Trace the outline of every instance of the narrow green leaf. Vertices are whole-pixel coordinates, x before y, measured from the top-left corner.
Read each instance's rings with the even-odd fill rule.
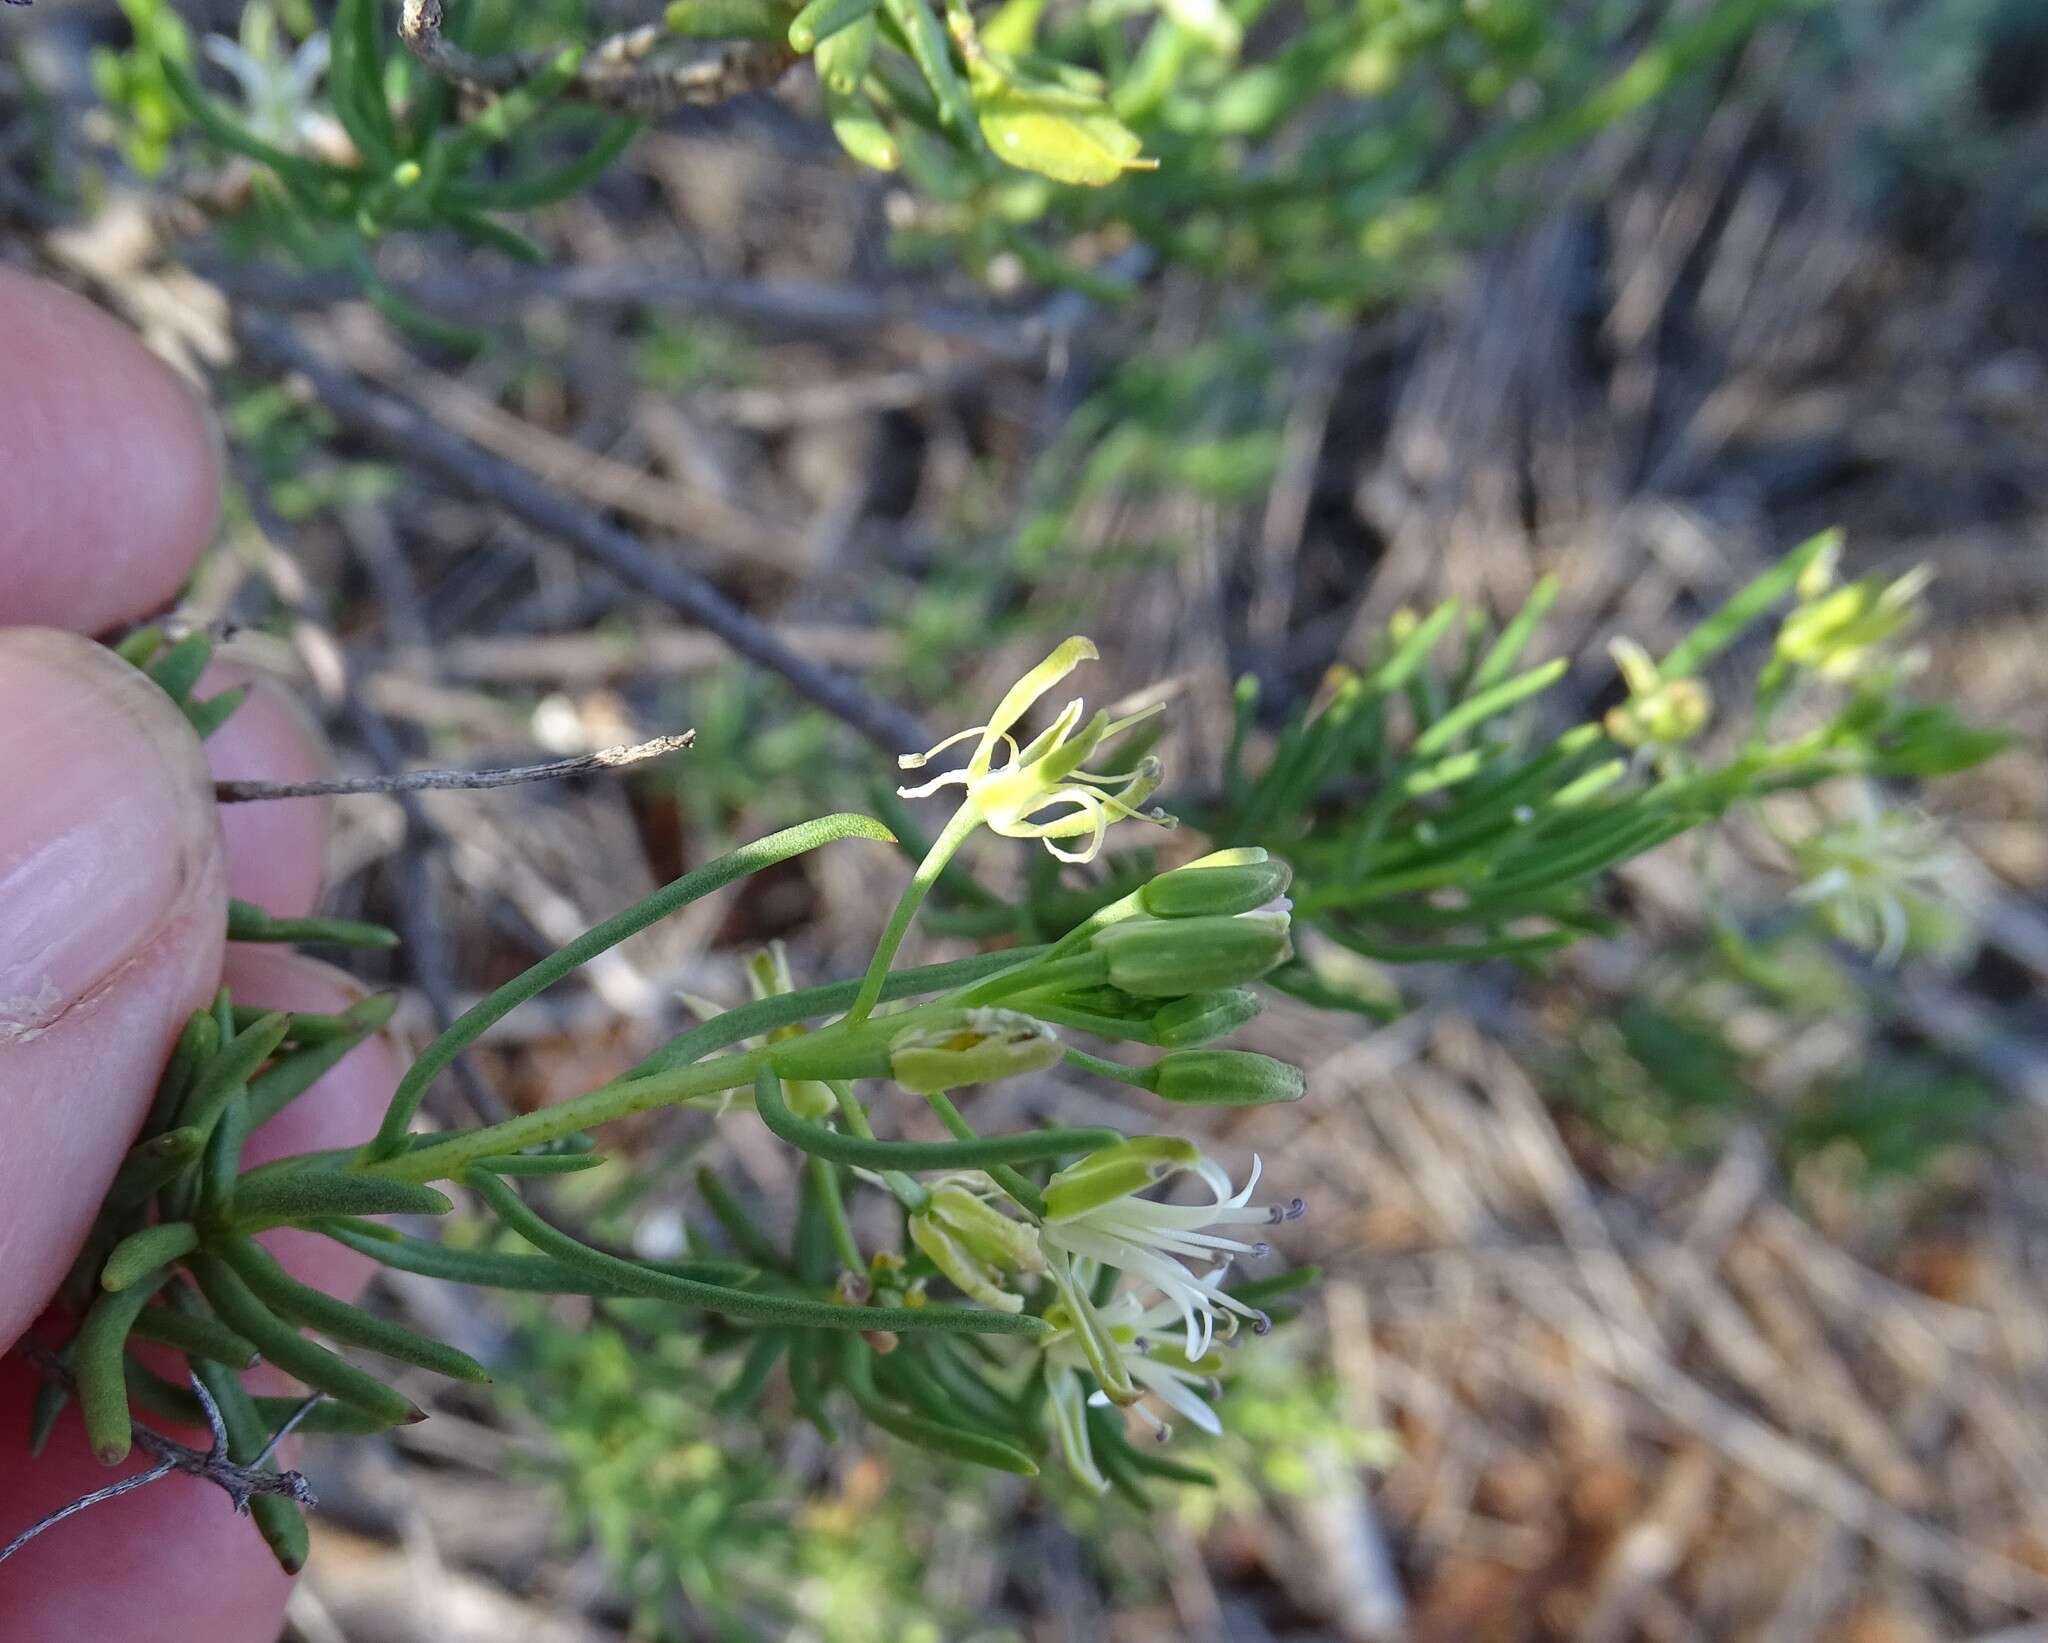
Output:
[[[221,1256],[260,1301],[288,1320],[338,1341],[421,1367],[448,1377],[472,1383],[488,1383],[491,1377],[483,1365],[468,1354],[369,1313],[292,1278],[269,1253],[247,1238],[230,1238],[221,1246]]]
[[[628,148],[644,123],[632,117],[609,122],[595,141],[575,159],[559,167],[529,176],[490,182],[451,184],[442,191],[442,197],[473,212],[507,212],[537,209],[577,194],[597,180]]]
[[[256,1298],[238,1274],[223,1261],[214,1257],[198,1257],[187,1263],[203,1295],[225,1325],[248,1339],[271,1364],[317,1390],[392,1426],[415,1423],[425,1415],[402,1394],[333,1353],[308,1340]]]
[[[1438,607],[1397,644],[1392,654],[1371,675],[1371,684],[1375,694],[1385,694],[1400,689],[1411,680],[1455,621],[1461,608],[1457,600],[1448,600]]]
[[[915,1171],[942,1169],[981,1169],[991,1165],[1041,1161],[1112,1145],[1125,1139],[1119,1132],[1105,1128],[1051,1129],[1016,1135],[947,1142],[884,1141],[853,1136],[818,1122],[800,1119],[789,1110],[782,1095],[780,1078],[770,1068],[763,1068],[755,1083],[756,1112],[775,1135],[810,1155],[837,1163],[870,1168]]]
[[[853,838],[893,842],[886,829],[868,817],[843,812],[777,832],[738,849],[679,878],[661,890],[599,924],[494,991],[463,1014],[428,1046],[402,1079],[368,1154],[373,1158],[389,1158],[406,1149],[406,1131],[429,1084],[460,1053],[510,1011],[603,952],[694,901],[745,876],[833,842]]]
[[[139,1314],[168,1278],[168,1270],[159,1268],[117,1292],[103,1293],[90,1305],[73,1345],[72,1366],[81,1412],[92,1453],[102,1465],[113,1466],[124,1461],[132,1448],[132,1425],[122,1364],[125,1342]]]
[[[1783,560],[1739,590],[1725,604],[1668,653],[1659,664],[1659,673],[1666,680],[1693,677],[1706,663],[1735,641],[1743,630],[1792,593],[1801,573],[1814,559],[1840,544],[1842,532],[1832,529],[1816,535],[1787,554]]]
[[[873,1424],[915,1446],[1023,1477],[1037,1476],[1039,1468],[1034,1458],[1012,1444],[974,1431],[933,1420],[896,1407],[881,1396],[873,1383],[869,1354],[857,1350],[845,1381],[863,1415]]]
[[[71,1394],[66,1380],[53,1375],[44,1377],[39,1383],[32,1403],[28,1435],[28,1449],[32,1458],[40,1458],[64,1409],[68,1406]],[[71,1342],[67,1342],[58,1352],[58,1359],[66,1370],[70,1370],[73,1355]]]
[[[231,899],[228,905],[228,939],[236,942],[310,944],[371,948],[392,948],[399,942],[396,933],[383,926],[361,921],[313,917],[284,919],[275,917],[252,903]]]
[[[1546,575],[1537,582],[1521,610],[1509,621],[1474,673],[1469,689],[1477,693],[1506,677],[1526,649],[1536,630],[1555,603],[1563,585],[1557,577]]]
[[[231,1096],[245,1085],[283,1041],[291,1021],[288,1012],[272,1011],[239,1033],[200,1069],[177,1117],[180,1127],[195,1128],[209,1134]]]
[[[1561,658],[1475,692],[1416,737],[1413,753],[1426,758],[1448,747],[1459,735],[1548,687],[1563,675],[1570,664]]]
[[[146,670],[150,678],[171,698],[182,705],[212,658],[213,644],[211,636],[203,631],[196,631],[177,641],[155,659]]]
[[[357,1046],[387,1023],[399,1002],[395,993],[382,993],[366,998],[339,1017],[329,1018],[348,1025],[347,1031],[309,1041],[299,1038],[306,1017],[294,1017],[291,1038],[300,1040],[302,1046],[279,1058],[247,1086],[251,1130],[269,1121],[315,1084]]]
[[[973,152],[981,148],[982,138],[974,104],[952,58],[950,40],[928,0],[882,0],[883,10],[901,34],[917,67],[936,99],[943,124]]]
[[[810,0],[791,20],[786,33],[790,48],[800,53],[809,53],[839,32],[873,16],[879,0]]]
[[[233,1371],[203,1359],[192,1362],[193,1371],[207,1388],[219,1411],[228,1437],[228,1456],[239,1463],[250,1464],[267,1445],[275,1425],[267,1424],[265,1415]],[[258,1494],[250,1499],[250,1513],[279,1566],[289,1575],[301,1570],[309,1553],[309,1538],[302,1512],[290,1498],[276,1494]]]
[[[180,1127],[139,1143],[126,1155],[107,1194],[106,1203],[109,1208],[124,1209],[138,1205],[199,1158],[207,1141],[203,1131]]]
[[[201,742],[207,740],[239,710],[249,693],[249,686],[237,685],[199,701],[188,699],[181,705],[188,722]]]
[[[756,1335],[732,1380],[716,1394],[712,1401],[712,1408],[721,1414],[736,1415],[751,1410],[759,1402],[769,1376],[788,1344],[789,1336],[780,1330],[764,1330]]]
[[[178,1221],[155,1224],[131,1234],[116,1245],[102,1268],[100,1283],[102,1290],[112,1293],[128,1289],[156,1270],[197,1249],[200,1243],[198,1231],[190,1222]]]
[[[792,1327],[846,1330],[962,1330],[1031,1335],[1043,1334],[1047,1326],[1039,1318],[942,1306],[911,1308],[846,1306],[785,1295],[748,1292],[680,1277],[592,1249],[541,1220],[506,1182],[473,1172],[464,1179],[509,1229],[552,1258],[634,1293],[739,1318]]]
[[[169,1346],[193,1358],[204,1358],[239,1371],[250,1369],[260,1357],[253,1344],[211,1318],[159,1305],[145,1308],[137,1318],[130,1336]]]
[[[331,1171],[307,1170],[244,1178],[237,1185],[228,1214],[237,1230],[245,1232],[335,1215],[446,1214],[453,1207],[448,1197],[431,1187]]]
[[[185,1426],[205,1427],[205,1414],[196,1397],[188,1390],[156,1374],[131,1356],[125,1367],[130,1398],[135,1408]],[[390,1427],[340,1403],[324,1398],[299,1423],[295,1430],[304,1433],[363,1436],[388,1431]],[[304,1398],[269,1396],[252,1399],[256,1419],[252,1424],[267,1435],[296,1413]],[[194,1363],[195,1371],[209,1367],[226,1373],[229,1368],[207,1354],[199,1354]],[[143,1315],[147,1318],[163,1308],[152,1308]]]
[[[145,1137],[154,1137],[171,1123],[190,1088],[199,1066],[210,1060],[219,1047],[218,1027],[210,1010],[199,1010],[188,1018],[160,1080],[142,1132]]]
[[[581,1172],[600,1166],[608,1160],[596,1153],[574,1154],[518,1154],[482,1157],[473,1166],[497,1175],[512,1177],[554,1176]]]

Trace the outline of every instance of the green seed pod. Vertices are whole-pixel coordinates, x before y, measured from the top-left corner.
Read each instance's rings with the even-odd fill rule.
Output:
[[[1267,1056],[1247,1051],[1194,1049],[1167,1055],[1152,1069],[1151,1089],[1163,1099],[1177,1104],[1208,1106],[1250,1106],[1296,1101],[1305,1094],[1305,1079],[1299,1068]]]
[[[892,1077],[914,1092],[931,1093],[1018,1076],[1052,1067],[1064,1053],[1057,1035],[1043,1023],[1016,1011],[990,1008],[962,1009],[906,1030],[891,1041],[889,1056]]]
[[[1175,999],[1242,985],[1272,970],[1292,955],[1287,916],[1255,913],[1235,916],[1198,916],[1164,920],[1140,918],[1114,924],[1092,936],[1089,946],[1107,960],[1109,983],[1125,992],[1143,997]]]
[[[1240,987],[1177,999],[1161,1007],[1152,1018],[1154,1038],[1160,1047],[1175,1050],[1202,1045],[1229,1034],[1258,1016],[1262,1007],[1256,995]]]
[[[1283,861],[1268,859],[1229,866],[1189,866],[1155,877],[1142,888],[1138,898],[1145,911],[1157,917],[1170,918],[1211,915],[1232,915],[1257,909],[1285,893],[1291,882],[1291,868]]]

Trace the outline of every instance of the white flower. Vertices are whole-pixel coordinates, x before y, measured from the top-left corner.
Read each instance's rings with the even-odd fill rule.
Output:
[[[1211,1402],[1219,1390],[1220,1361],[1213,1353],[1195,1361],[1157,1337],[1179,1320],[1177,1304],[1164,1298],[1144,1306],[1136,1292],[1127,1291],[1096,1311],[1096,1319],[1116,1343],[1136,1396],[1127,1406],[1162,1443],[1172,1436],[1172,1426],[1149,1405],[1155,1402],[1213,1436],[1221,1436],[1223,1426]],[[1071,1323],[1046,1345],[1046,1374],[1054,1433],[1071,1472],[1098,1493],[1109,1487],[1094,1458],[1085,1410],[1114,1403],[1105,1391],[1086,1392],[1081,1371],[1092,1367],[1083,1335]],[[1078,1262],[1071,1276],[1084,1292],[1097,1277],[1093,1262]],[[1221,1266],[1199,1281],[1212,1291],[1225,1274]]]
[[[1132,1352],[1126,1359],[1135,1383],[1209,1435],[1220,1436],[1223,1428],[1209,1400],[1218,1387],[1213,1371],[1220,1367],[1212,1351],[1195,1360],[1156,1339],[1179,1319],[1176,1303],[1162,1298],[1145,1307],[1134,1292],[1126,1291],[1101,1310],[1099,1315],[1121,1345],[1127,1338]],[[1170,1428],[1141,1403],[1133,1406],[1162,1439],[1170,1434]],[[1225,1302],[1217,1289],[1227,1270],[1219,1266],[1197,1282]],[[1088,1400],[1098,1407],[1112,1401],[1099,1389]]]
[[[994,831],[1009,837],[1040,839],[1059,860],[1086,863],[1098,854],[1109,824],[1130,818],[1172,826],[1165,814],[1136,808],[1159,786],[1160,761],[1147,756],[1126,772],[1102,774],[1080,768],[1103,743],[1160,710],[1155,706],[1117,721],[1100,711],[1083,727],[1084,703],[1078,698],[1068,703],[1048,729],[1021,749],[1010,730],[1040,697],[1082,662],[1100,655],[1090,640],[1071,637],[1007,691],[988,722],[956,733],[922,754],[905,754],[898,760],[903,769],[920,769],[939,753],[972,737],[979,740],[965,767],[945,773],[920,786],[899,789],[899,796],[919,799],[953,784],[967,789],[963,805]],[[1085,848],[1069,851],[1055,841],[1089,836]],[[1007,749],[1006,760],[996,763],[998,748]]]
[[[1840,939],[1871,954],[1880,965],[1891,966],[1902,957],[1916,928],[1937,950],[1967,945],[1968,913],[1953,897],[1959,861],[1934,820],[1919,811],[1884,806],[1868,786],[1859,787],[1853,813],[1791,846],[1802,882],[1792,899],[1814,907]]]
[[[235,77],[244,99],[243,121],[252,132],[280,148],[297,152],[327,138],[331,120],[315,102],[315,93],[330,61],[330,42],[326,31],[316,31],[287,54],[274,14],[268,5],[253,2],[243,10],[239,40],[209,34],[201,46],[207,56]]]
[[[1183,1328],[1187,1361],[1205,1359],[1221,1330],[1232,1333],[1239,1317],[1264,1330],[1265,1315],[1221,1290],[1220,1278],[1234,1256],[1266,1253],[1266,1246],[1209,1229],[1275,1224],[1302,1214],[1304,1205],[1258,1207],[1250,1202],[1261,1172],[1256,1158],[1245,1187],[1232,1194],[1228,1175],[1187,1141],[1154,1136],[1103,1149],[1054,1176],[1047,1186],[1042,1242],[1049,1254],[1094,1262],[1124,1274],[1142,1290],[1155,1292]],[[1062,1262],[1051,1267],[1075,1322],[1077,1335],[1107,1393],[1117,1402],[1134,1400],[1134,1372],[1119,1364],[1109,1322]],[[1211,1203],[1181,1206],[1136,1196],[1140,1190],[1182,1172],[1194,1174],[1212,1191]]]

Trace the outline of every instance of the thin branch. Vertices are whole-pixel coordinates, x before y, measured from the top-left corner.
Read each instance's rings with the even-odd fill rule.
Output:
[[[172,1475],[178,1469],[171,1461],[163,1461],[151,1468],[89,1493],[57,1509],[31,1525],[0,1548],[0,1564],[41,1534],[80,1512]]]
[[[267,1465],[278,1449],[322,1401],[323,1394],[316,1392],[308,1395],[271,1435],[262,1448],[249,1464],[253,1468]]]
[[[336,796],[354,796],[452,790],[484,790],[567,778],[591,773],[626,768],[694,746],[694,729],[675,735],[665,735],[637,744],[613,747],[532,765],[485,770],[437,769],[292,782],[270,782],[258,780],[225,780],[214,783],[215,798],[220,804]]]
[[[596,43],[585,53],[561,95],[624,113],[653,116],[686,106],[710,106],[771,85],[795,62],[797,54],[782,43],[740,42],[710,57],[673,58],[663,52],[682,43],[661,23],[648,23],[618,32]],[[479,57],[445,38],[443,0],[404,0],[399,21],[400,39],[418,61],[471,95],[495,95],[519,89],[550,69],[560,53],[544,48]]]
[[[330,364],[276,317],[244,308],[236,311],[236,334],[247,357],[275,370],[297,372],[336,419],[402,461],[524,521],[700,623],[742,656],[782,676],[798,692],[891,754],[928,746],[933,739],[913,716],[871,695],[849,679],[798,654],[766,624],[735,605],[707,581],[563,496],[517,465],[484,452],[438,425],[417,407],[396,396],[368,388],[352,374]]]
[[[206,1415],[211,1433],[210,1447],[202,1452],[139,1424],[133,1427],[134,1446],[157,1461],[153,1467],[77,1498],[35,1522],[0,1548],[0,1564],[49,1529],[91,1507],[181,1472],[214,1484],[227,1494],[237,1513],[246,1513],[253,1496],[268,1494],[285,1494],[307,1510],[318,1503],[304,1476],[295,1471],[272,1472],[266,1467],[277,1446],[320,1401],[319,1393],[307,1398],[268,1441],[260,1454],[245,1466],[229,1459],[225,1426],[217,1405],[197,1375],[191,1378],[192,1388]],[[23,1339],[14,1348],[43,1375],[75,1386],[71,1371],[56,1354],[35,1341]]]

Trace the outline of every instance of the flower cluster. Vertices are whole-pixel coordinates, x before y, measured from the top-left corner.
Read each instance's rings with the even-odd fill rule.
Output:
[[[1917,665],[1918,657],[1898,651],[1897,641],[1920,621],[1923,595],[1933,573],[1923,565],[1890,580],[1870,576],[1836,586],[1840,540],[1832,542],[1805,569],[1798,584],[1800,602],[1782,623],[1775,648],[1780,659],[1836,684],[1874,681]]]

